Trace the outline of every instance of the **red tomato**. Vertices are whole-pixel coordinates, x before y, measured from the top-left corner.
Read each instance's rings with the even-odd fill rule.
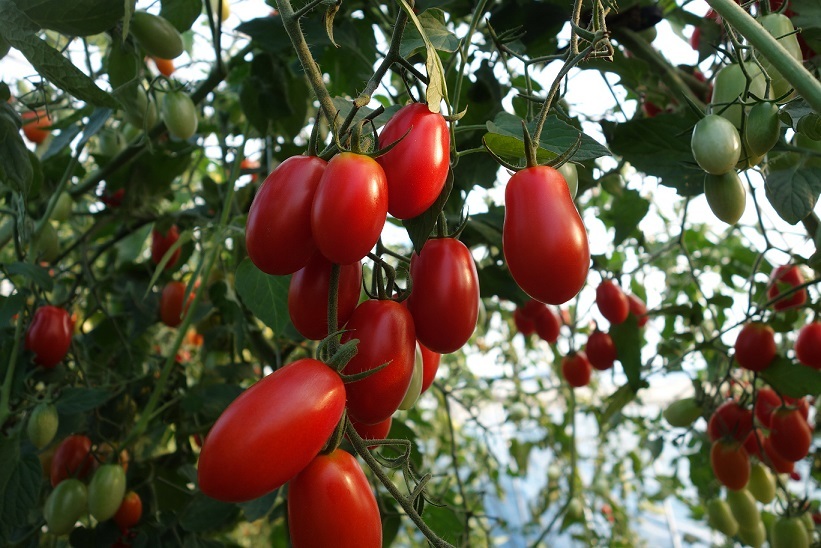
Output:
[[[397,410],[409,387],[415,363],[416,338],[413,319],[406,307],[394,301],[386,300],[368,300],[358,305],[347,324],[347,331],[342,337],[343,343],[354,338],[359,340],[357,353],[345,367],[343,373],[349,375],[371,370],[390,361],[388,366],[365,378],[346,385],[348,400],[347,406],[350,417],[367,424],[374,424],[385,420]]]
[[[288,491],[288,524],[291,542],[295,548],[332,546],[340,548],[378,548],[382,546],[382,524],[376,499],[364,473],[354,457],[344,450],[336,449],[330,454],[317,456],[306,468],[290,481]]]
[[[793,472],[794,466],[794,462],[787,460],[777,451],[773,442],[770,436],[765,436],[762,441],[762,447],[764,451],[764,462],[778,473],[789,474]]]
[[[125,196],[125,188],[120,188],[112,193],[104,192],[102,196],[100,197],[100,201],[112,208],[116,208],[121,206]]]
[[[772,301],[793,288],[804,283],[804,278],[798,266],[792,265],[783,265],[776,268],[771,275],[767,293],[768,299]],[[773,307],[776,311],[780,311],[795,308],[801,306],[806,302],[807,296],[806,287],[792,293],[789,296],[774,302]]]
[[[66,478],[84,479],[91,471],[95,462],[91,450],[91,441],[87,436],[76,434],[67,437],[61,442],[56,451],[52,460],[50,470],[50,480],[53,488]]]
[[[288,294],[288,307],[291,320],[298,332],[308,339],[320,340],[328,336],[328,297],[332,264],[317,251],[307,265],[291,276]],[[340,268],[337,309],[337,324],[340,329],[348,320],[358,304],[362,280],[362,270],[359,261]]]
[[[562,304],[575,296],[585,283],[589,266],[590,256],[586,230],[572,200],[565,180],[557,170],[544,166],[537,166],[518,171],[508,182],[505,193],[506,204],[503,231],[503,248],[506,261],[512,277],[521,288],[534,299],[551,304]]]
[[[560,331],[560,321],[556,313],[551,308],[544,306],[540,314],[535,317],[535,329],[540,338],[553,345],[558,339]]]
[[[44,110],[28,111],[22,113],[23,125],[23,132],[27,139],[33,143],[40,144],[47,138],[50,133],[50,127],[52,124],[52,120],[49,114]]]
[[[768,428],[770,427],[770,422],[773,411],[782,405],[782,399],[775,391],[770,388],[765,387],[758,390],[754,406],[755,415],[761,424]]]
[[[351,425],[360,437],[364,440],[379,440],[387,438],[392,424],[392,417],[388,417],[386,420],[372,425],[361,423],[352,418],[350,418]],[[373,449],[376,445],[368,446],[369,449]]]
[[[711,463],[714,474],[719,481],[729,489],[739,490],[745,487],[749,479],[751,469],[748,455],[743,446],[739,442],[733,441],[718,440],[713,443],[711,450]]]
[[[259,270],[272,275],[284,275],[293,273],[305,266],[316,251],[316,245],[312,236],[310,214],[317,187],[327,165],[321,158],[310,156],[293,156],[283,162],[269,174],[260,187],[250,208],[246,224],[246,244],[249,257]]]
[[[701,27],[696,27],[693,32],[690,38],[689,42],[693,50],[698,51],[700,43],[701,35]]]
[[[770,326],[757,322],[749,322],[741,329],[735,343],[735,359],[739,366],[752,371],[759,372],[769,367],[776,355],[777,350],[773,330]]]
[[[164,76],[169,77],[174,73],[175,69],[173,60],[169,59],[164,59],[156,57],[151,58],[155,65],[158,71]]]
[[[129,491],[125,496],[113,519],[115,523],[120,529],[123,532],[137,525],[141,519],[142,513],[142,502],[140,497],[135,491]]]
[[[753,420],[751,411],[739,405],[736,401],[731,400],[725,402],[717,408],[711,417],[708,423],[708,436],[711,441],[715,441],[726,438],[731,438],[739,442],[743,442],[747,437],[753,426]]]
[[[592,372],[590,363],[586,355],[582,350],[565,356],[562,360],[562,373],[566,381],[573,387],[582,387],[589,384]]]
[[[535,333],[535,322],[533,318],[530,318],[522,307],[517,307],[513,314],[514,323],[518,331],[527,337],[534,333]]]
[[[770,439],[776,452],[787,460],[794,462],[801,460],[807,456],[812,443],[812,431],[799,410],[795,408],[779,408],[774,411],[771,418],[770,431]]]
[[[817,369],[821,369],[821,322],[816,321],[803,326],[800,330],[795,342],[795,352],[797,360],[804,365]]]
[[[162,233],[156,229],[152,230],[151,255],[152,261],[156,266],[160,263],[162,259],[168,251],[179,239],[179,233],[176,225],[172,225],[166,233]],[[171,269],[175,264],[179,258],[181,252],[181,248],[177,248],[170,257],[165,266],[165,270]]]
[[[322,448],[338,424],[345,406],[345,388],[338,374],[322,362],[305,358],[292,363],[263,378],[244,392],[226,408],[208,433],[199,457],[198,476],[201,492],[213,498],[227,502],[248,501],[266,494],[286,483],[310,463]]]
[[[338,264],[348,264],[357,262],[367,255],[377,242],[387,217],[388,197],[387,183],[384,172],[378,163],[370,157],[348,152],[344,152],[332,158],[319,182],[311,209],[310,224],[314,239],[318,248],[327,259]]]
[[[441,114],[431,112],[425,103],[414,103],[400,109],[388,122],[383,129],[380,136],[380,145],[384,147],[405,136],[394,148],[376,160],[384,170],[388,187],[388,213],[399,219],[409,219],[424,213],[436,200],[441,193],[447,179],[450,157],[450,137],[446,121]]]
[[[433,351],[424,346],[422,343],[418,343],[423,357],[423,375],[421,393],[423,393],[431,386],[435,379],[441,360],[441,354]]]
[[[160,299],[160,317],[162,322],[169,327],[176,327],[182,323],[182,320],[195,296],[195,294],[192,290],[185,305],[185,310],[183,310],[183,304],[186,288],[186,284],[179,281],[170,281],[163,289]]]
[[[753,428],[748,435],[744,442],[744,447],[749,456],[756,456],[759,460],[763,461],[761,450],[763,443],[764,437],[759,428]]]
[[[617,358],[617,350],[611,336],[607,333],[597,330],[589,336],[585,349],[585,352],[592,366],[598,370],[604,371],[610,369]]]
[[[469,250],[464,244],[454,238],[438,238],[428,240],[424,245],[420,255],[414,253],[411,260],[410,273],[412,281],[412,292],[407,301],[407,307],[413,317],[417,339],[429,349],[439,353],[451,353],[462,347],[469,339],[475,329],[478,316],[480,295],[477,270]]]
[[[638,327],[643,327],[649,319],[646,313],[647,311],[646,305],[638,296],[631,294],[627,296],[629,304],[629,309],[630,313],[636,316]]]
[[[596,303],[602,315],[612,324],[619,324],[624,322],[629,314],[630,310],[630,303],[627,297],[619,286],[609,279],[605,279],[598,286],[596,292]]]
[[[38,307],[34,314],[25,336],[25,347],[35,353],[35,363],[47,368],[52,368],[62,361],[67,353],[70,346],[73,332],[73,326],[70,315],[64,308],[48,305]]]

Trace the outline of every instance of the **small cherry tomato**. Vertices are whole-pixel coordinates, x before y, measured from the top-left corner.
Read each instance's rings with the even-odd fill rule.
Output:
[[[619,324],[625,321],[630,311],[630,304],[627,297],[619,286],[609,279],[605,279],[598,286],[596,292],[596,303],[598,308],[602,315],[612,324]]]
[[[590,381],[592,370],[591,364],[583,351],[579,351],[568,355],[563,358],[561,363],[562,373],[569,385],[575,388],[586,386]]]
[[[612,368],[614,363],[617,358],[617,350],[611,336],[603,331],[596,330],[589,336],[585,348],[585,352],[592,366],[598,370],[603,371]]]

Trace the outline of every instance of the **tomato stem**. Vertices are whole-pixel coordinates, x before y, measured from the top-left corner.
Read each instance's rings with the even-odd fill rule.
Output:
[[[329,282],[328,305],[328,314],[327,318],[328,326],[328,333],[335,333],[338,329],[338,295],[341,266],[337,264],[332,264]],[[329,343],[328,348],[331,355],[335,354],[339,347],[339,336],[334,336]]]

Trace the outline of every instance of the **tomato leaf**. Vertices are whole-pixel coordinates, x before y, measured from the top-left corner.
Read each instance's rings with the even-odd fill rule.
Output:
[[[781,358],[759,374],[759,375],[779,393],[795,398],[811,395],[821,394],[821,371],[795,363],[787,359]]]
[[[821,168],[796,166],[792,169],[772,171],[766,175],[765,182],[766,195],[780,217],[789,223],[794,225],[809,215],[813,210],[821,192]]]
[[[418,16],[420,22],[429,43],[437,50],[455,52],[459,45],[459,39],[446,28],[444,20],[444,12],[439,9],[432,8],[426,10]],[[407,58],[417,51],[426,47],[426,42],[414,26],[407,26],[403,34],[400,49],[400,56]]]
[[[279,488],[268,494],[253,500],[238,505],[242,510],[246,520],[250,523],[266,516],[272,509],[279,495]]]
[[[53,279],[49,274],[47,269],[40,266],[27,263],[16,262],[5,266],[8,273],[12,275],[19,275],[29,279],[45,291],[51,291],[53,288]]]
[[[190,503],[181,513],[179,519],[181,527],[186,530],[192,532],[202,532],[217,529],[234,520],[239,508],[236,505],[219,501],[198,493],[193,498]]]
[[[622,365],[628,380],[629,385],[635,393],[642,387],[641,370],[641,357],[642,339],[635,315],[629,315],[626,321],[622,322],[621,324],[611,325],[609,332],[616,346],[618,358]]]
[[[190,29],[194,22],[203,10],[203,5],[201,0],[162,0],[160,15],[167,20],[181,33]],[[229,0],[222,0],[226,2]]]
[[[38,505],[42,470],[39,460],[36,455],[30,453],[20,456],[19,451],[19,441],[15,438],[0,438],[0,484],[0,538],[4,538],[9,530],[27,522],[29,512]]]
[[[115,395],[105,388],[91,388],[69,387],[61,391],[60,396],[56,403],[58,412],[64,414],[73,414],[88,411],[97,408]]]
[[[0,164],[0,183],[5,183],[24,194],[28,194],[34,175],[33,169],[28,150],[19,133],[20,125],[20,119],[8,103],[3,103],[0,107],[0,156],[3,160]]]
[[[69,2],[62,0],[14,0],[18,7],[34,22],[46,29],[53,30],[69,36],[88,36],[101,33],[113,27],[124,15],[124,5],[128,2],[105,0],[76,0]]]
[[[601,414],[599,422],[603,425],[608,423],[621,412],[623,408],[635,399],[636,393],[629,384],[619,387],[606,401],[606,406]]]
[[[284,28],[280,17],[272,17],[266,16],[252,19],[241,24],[236,28],[236,31],[250,36],[255,45],[268,52],[272,53],[276,53],[288,50],[291,45],[290,40]]]
[[[449,168],[447,178],[442,191],[437,199],[431,207],[423,213],[415,218],[403,220],[402,223],[405,227],[412,242],[415,250],[417,254],[421,253],[421,250],[434,228],[439,215],[443,209],[453,187],[453,171]]]
[[[441,109],[441,102],[443,98],[447,101],[448,97],[444,69],[436,49],[429,38],[425,29],[420,20],[416,15],[413,9],[405,0],[399,0],[401,5],[413,23],[424,43],[426,51],[426,69],[428,76],[428,83],[426,91],[426,101],[431,112],[438,113]]]
[[[277,334],[281,334],[290,322],[290,318],[287,306],[288,290],[291,276],[272,276],[262,272],[254,266],[250,259],[246,258],[238,267],[235,279],[237,293],[244,304],[258,318]]]
[[[615,196],[609,208],[602,212],[602,217],[611,222],[615,229],[614,245],[618,246],[636,230],[640,222],[648,213],[650,204],[646,199],[642,198],[637,190],[629,189],[625,189],[619,195]]]

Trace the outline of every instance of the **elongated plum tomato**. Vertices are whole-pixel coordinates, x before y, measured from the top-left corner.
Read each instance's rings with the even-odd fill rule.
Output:
[[[805,366],[821,369],[821,322],[811,322],[801,328],[795,342],[794,348],[797,360]]]
[[[433,351],[424,346],[422,343],[418,343],[423,357],[423,373],[421,393],[423,393],[431,386],[435,379],[441,360],[441,354]]]
[[[295,548],[334,546],[342,548],[377,548],[382,546],[382,528],[378,505],[370,485],[359,464],[352,455],[341,449],[337,449],[329,454],[319,455],[302,471],[290,481],[288,492],[288,524],[291,542]]]
[[[400,109],[388,122],[383,129],[380,136],[380,146],[385,147],[405,136],[396,146],[387,153],[376,159],[385,172],[388,188],[388,213],[399,219],[408,219],[420,215],[434,203],[442,191],[447,178],[449,163],[450,137],[446,121],[441,114],[431,112],[425,103],[414,103]]]
[[[770,439],[776,452],[789,461],[796,462],[807,456],[812,443],[812,430],[802,415],[800,410],[796,408],[779,408],[774,411],[771,417],[770,428]]]
[[[337,373],[326,365],[314,359],[301,359],[278,370],[254,384],[229,405],[215,423],[206,438],[199,457],[198,478],[201,491],[212,498],[227,502],[241,502],[255,499],[283,485],[309,464],[322,448],[340,420],[345,406],[345,387]]]
[[[643,327],[649,319],[647,315],[647,307],[643,300],[632,294],[627,295],[630,313],[636,316],[638,327]]]
[[[125,531],[137,525],[142,515],[142,501],[139,495],[134,491],[129,491],[124,497],[113,518],[115,523],[121,531]]]
[[[539,337],[549,343],[554,344],[559,338],[561,322],[556,312],[544,304],[542,311],[535,317],[535,330]]]
[[[596,303],[602,315],[612,324],[619,324],[624,322],[628,317],[630,310],[629,300],[623,291],[616,283],[609,279],[605,279],[598,286],[596,292]]]
[[[534,319],[528,316],[523,307],[517,307],[513,313],[513,318],[516,329],[526,337],[528,337],[534,333],[535,333],[535,323]]]
[[[84,479],[92,469],[94,458],[91,454],[91,439],[84,435],[76,434],[63,439],[53,456],[50,469],[50,480],[53,487],[67,478],[73,477]]]
[[[454,238],[437,238],[426,241],[419,256],[414,253],[411,260],[410,272],[413,288],[407,304],[416,328],[416,335],[420,342],[429,349],[439,353],[450,353],[459,349],[468,341],[476,326],[479,309],[479,286],[477,270],[469,250],[464,244]]]
[[[730,489],[737,490],[743,489],[749,480],[750,472],[750,466],[749,457],[742,444],[735,441],[716,440],[713,444],[711,450],[711,463],[714,474],[716,478],[721,483]]]
[[[160,317],[162,322],[169,327],[178,327],[182,322],[183,318],[195,297],[195,292],[191,292],[186,302],[184,303],[186,284],[179,281],[170,281],[163,289],[160,299]]]
[[[152,230],[151,251],[152,264],[159,265],[165,255],[169,250],[179,239],[179,233],[177,225],[171,225],[167,231],[163,232],[156,229]],[[164,269],[168,270],[172,268],[178,260],[182,249],[178,247],[169,257],[169,259],[165,265]]]
[[[799,517],[792,517],[782,516],[774,523],[771,534],[771,548],[808,548],[810,545],[810,538],[804,525]]]
[[[769,428],[773,411],[782,405],[782,400],[775,391],[767,387],[763,387],[758,390],[754,406],[754,410],[755,416],[765,427]]]
[[[798,266],[792,265],[783,265],[776,268],[771,275],[769,282],[769,288],[767,293],[768,299],[772,301],[778,299],[774,302],[773,307],[776,311],[782,311],[802,306],[807,301],[807,292],[806,288],[802,288],[796,291],[790,293],[790,295],[779,299],[780,294],[788,292],[804,283],[804,277]]]
[[[73,332],[73,327],[69,313],[65,309],[49,305],[45,305],[38,308],[35,312],[31,323],[26,331],[25,346],[35,354],[35,362],[47,368],[53,368],[64,358],[70,346]]]
[[[504,256],[513,279],[529,296],[541,302],[558,305],[567,301],[576,295],[585,283],[589,267],[590,257],[587,233],[570,195],[566,182],[558,171],[546,166],[535,166],[517,172],[508,182],[505,193],[505,215],[503,229]]]
[[[734,345],[736,362],[742,367],[751,371],[759,372],[769,367],[776,355],[777,350],[773,330],[770,326],[757,322],[750,322],[741,329]]]
[[[611,336],[603,331],[595,330],[589,337],[585,348],[585,352],[592,366],[598,370],[607,370],[611,368],[617,358],[617,351]]]
[[[327,259],[337,264],[349,264],[362,260],[376,243],[387,219],[388,199],[387,183],[384,171],[376,161],[367,156],[346,152],[333,156],[321,178],[312,205],[310,219],[312,234],[318,248]]]
[[[591,376],[592,368],[586,354],[582,351],[567,355],[563,358],[561,363],[562,373],[566,381],[573,387],[581,387],[585,386],[589,383]]]
[[[311,209],[317,187],[327,164],[323,159],[311,156],[293,156],[283,162],[269,174],[262,184],[251,205],[246,225],[246,245],[250,259],[263,272],[273,275],[286,275],[295,272],[306,265],[317,249],[311,233]]]
[[[290,318],[297,331],[309,340],[320,340],[328,336],[328,297],[332,264],[317,252],[307,265],[291,276],[288,294],[288,306]],[[362,270],[359,262],[340,267],[338,290],[337,318],[339,330],[347,322],[357,305],[359,299],[362,280]]]
[[[358,305],[347,324],[347,331],[342,337],[343,343],[355,338],[359,340],[357,353],[344,368],[344,374],[349,375],[369,371],[389,362],[383,369],[365,378],[346,384],[348,414],[361,423],[374,424],[385,420],[397,410],[409,387],[415,362],[416,338],[413,317],[404,305],[388,300],[368,300]]]

